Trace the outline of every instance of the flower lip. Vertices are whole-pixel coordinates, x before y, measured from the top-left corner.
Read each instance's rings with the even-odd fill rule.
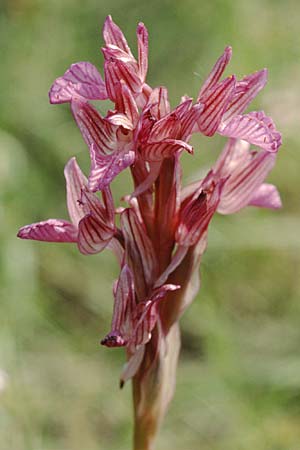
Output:
[[[120,334],[116,331],[113,331],[111,332],[100,341],[101,345],[109,347],[121,347],[126,345],[126,342]]]

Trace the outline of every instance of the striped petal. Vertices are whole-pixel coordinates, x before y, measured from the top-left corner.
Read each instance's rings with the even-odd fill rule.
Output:
[[[230,60],[232,55],[232,50],[229,46],[225,48],[224,52],[219,58],[215,64],[211,72],[201,88],[200,92],[199,92],[197,100],[198,102],[202,102],[202,97],[212,88],[217,84]]]
[[[250,201],[248,205],[273,209],[278,209],[282,207],[282,204],[279,192],[275,186],[270,184],[262,184],[255,192]]]
[[[90,213],[83,218],[79,223],[78,228],[78,241],[77,241],[80,252],[86,255],[89,254],[93,254],[101,252],[109,243],[113,235],[107,233],[107,227]]]
[[[195,128],[197,122],[201,119],[201,115],[203,111],[204,107],[204,105],[200,103],[197,103],[191,107],[182,118],[181,121],[181,139],[187,141]]]
[[[140,149],[141,155],[144,159],[148,161],[155,162],[161,161],[166,158],[169,158],[181,150],[185,150],[192,155],[193,151],[193,147],[185,142],[181,140],[173,139],[166,139],[161,142],[150,144],[143,145]]]
[[[87,102],[75,99],[71,103],[72,113],[84,139],[90,149],[92,145],[97,151],[104,155],[109,154],[114,151],[115,151],[118,145],[116,136],[117,126],[113,125],[103,118],[100,115],[94,107]]]
[[[95,66],[88,62],[77,62],[79,63],[72,64],[62,77],[57,78],[50,89],[49,94],[50,103],[55,104],[69,102],[75,97],[81,97],[87,100],[100,100],[107,99],[108,97],[105,84],[101,76]]]
[[[106,45],[112,45],[119,48],[130,55],[132,57],[133,57],[125,37],[123,33],[119,27],[114,23],[111,16],[109,15],[106,19],[104,23],[103,30],[103,37],[105,41]]]
[[[158,320],[159,316],[158,310],[159,302],[166,296],[167,292],[176,290],[180,288],[180,286],[172,284],[165,284],[159,288],[154,291],[149,299],[143,302],[137,303],[137,321],[132,338],[131,345],[135,347],[138,347],[147,343],[151,338],[151,333],[155,326]]]
[[[234,92],[235,82],[235,78],[236,77],[232,76],[227,78],[213,87],[209,90],[205,92],[201,99],[201,103],[204,104],[202,113],[199,118],[195,127],[194,131],[199,131],[207,136],[212,136],[217,130],[221,122],[223,115]]]
[[[149,135],[148,140],[149,143],[153,143],[158,142],[165,139],[171,138],[175,139],[179,137],[181,129],[181,123],[179,118],[176,114],[172,112],[161,119],[154,124]]]
[[[113,101],[117,100],[116,99],[116,88],[121,80],[125,83],[132,93],[136,96],[141,93],[143,84],[140,79],[137,70],[137,64],[130,61],[125,61],[121,60],[109,55],[108,49],[103,49],[105,57],[105,63],[104,67],[106,88],[108,93],[109,98]]]
[[[131,92],[126,84],[121,80],[117,85],[115,89],[116,95],[116,99],[115,108],[118,113],[123,113],[128,119],[132,123],[131,129],[135,128],[139,119],[139,113],[137,105]]]
[[[256,97],[260,90],[262,90],[266,83],[267,79],[267,69],[264,69],[247,76],[246,76],[241,80],[236,82],[235,90],[234,94],[231,100],[223,117],[223,122],[228,122],[231,118],[244,112],[244,111],[253,99]]]
[[[101,341],[101,344],[110,347],[117,347],[126,345],[128,341],[131,337],[134,329],[134,321],[136,304],[134,290],[133,277],[130,268],[125,264],[122,269],[115,289],[114,296],[115,298],[113,315],[110,333]]]
[[[265,151],[262,151],[258,153],[251,153],[247,159],[241,159],[232,171],[223,188],[220,202],[218,208],[218,212],[222,214],[230,214],[238,211],[249,204],[254,195],[260,187],[268,174],[275,164],[276,154]]]
[[[86,191],[82,191],[81,202],[85,210],[88,210],[89,214],[92,214],[95,219],[100,223],[102,223],[103,231],[103,239],[110,239],[115,232],[114,213],[114,206],[112,196],[109,188],[105,188],[102,192],[102,195],[105,200],[105,205],[101,202],[99,198],[93,193]],[[105,233],[108,235],[105,237]]]
[[[146,78],[148,67],[148,33],[147,29],[143,23],[139,23],[137,29],[138,51],[138,56],[139,74],[140,78],[144,83]]]
[[[116,151],[110,155],[103,155],[97,151],[95,146],[93,144],[90,149],[91,163],[91,167],[88,184],[89,188],[92,192],[99,191],[103,189],[108,186],[111,182],[120,172],[124,170],[128,167],[134,162],[135,158],[135,152],[129,149],[125,149],[120,151]]]
[[[73,224],[77,226],[79,222],[84,216],[88,211],[84,209],[81,201],[82,190],[87,188],[87,180],[78,165],[75,156],[69,160],[64,169],[64,173],[66,180],[67,202],[68,212]]]
[[[56,219],[49,219],[49,220],[36,223],[22,227],[18,232],[17,236],[22,239],[27,239],[50,242],[64,242],[62,243],[77,242],[77,228],[72,224],[64,220]]]
[[[265,150],[271,152],[276,152],[282,143],[281,138],[281,134],[277,131],[271,118],[265,115],[263,111],[253,112],[248,114],[236,116],[226,124],[221,124],[218,131],[220,135],[244,140]]]
[[[154,280],[156,276],[157,266],[156,258],[152,243],[143,224],[139,221],[135,212],[131,209],[126,209],[121,215],[121,225],[125,241],[125,246],[126,262],[130,267],[134,276],[135,286],[138,301],[144,300],[148,295],[149,286],[153,285]]]
[[[181,246],[190,246],[196,244],[204,234],[218,206],[224,186],[225,181],[222,177],[216,182],[212,171],[211,170],[201,184],[201,187],[191,197],[186,199],[182,205],[180,213],[179,222],[175,238],[177,243]]]
[[[168,99],[168,93],[167,88],[163,87],[159,87],[153,89],[149,97],[149,105],[151,108],[151,113],[157,121],[158,120],[159,120],[170,112],[170,105]]]

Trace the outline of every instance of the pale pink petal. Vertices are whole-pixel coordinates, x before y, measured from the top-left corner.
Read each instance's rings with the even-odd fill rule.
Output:
[[[122,388],[126,382],[136,374],[143,360],[145,351],[145,347],[144,345],[140,347],[139,347],[129,359],[129,360],[125,365],[122,372],[120,379],[120,387]]]
[[[148,143],[155,143],[165,139],[171,138],[175,139],[180,138],[181,126],[181,122],[179,117],[175,113],[171,112],[155,123],[152,128],[150,134],[148,138]]]
[[[154,123],[147,139],[148,143],[154,143],[169,138],[177,139],[181,139],[182,133],[183,135],[185,125],[183,125],[186,120],[188,115],[192,105],[192,99],[187,100],[179,105],[173,110],[165,115]],[[153,114],[152,107],[150,112]]]
[[[88,211],[82,207],[81,198],[81,191],[87,187],[87,180],[78,165],[75,156],[69,160],[64,169],[64,173],[66,180],[67,204],[69,215],[73,224],[77,226],[79,222],[84,216]]]
[[[95,66],[88,62],[80,62],[71,65],[69,69],[65,72],[63,76],[56,79],[50,89],[49,94],[50,103],[55,104],[59,103],[70,102],[73,97],[81,97],[88,100],[98,100],[107,99],[108,97],[105,84]]]
[[[141,213],[140,206],[139,208],[139,203],[137,198],[132,196],[133,195],[126,195],[121,199],[127,202],[129,206],[133,209],[136,214],[140,223],[141,221],[142,223],[143,219]],[[122,214],[125,210],[127,208],[123,207],[119,207],[119,213]]]
[[[106,121],[107,121],[111,124],[118,127],[122,126],[124,128],[128,130],[133,130],[133,125],[131,120],[124,114],[120,113],[116,113],[106,117]]]
[[[122,171],[128,167],[134,162],[135,158],[135,152],[129,149],[125,149],[120,151],[116,151],[110,155],[103,155],[99,153],[93,144],[90,149],[91,163],[91,167],[89,179],[89,189],[94,192],[102,189],[109,185],[114,178]]]
[[[82,192],[81,202],[84,208],[88,210],[89,214],[93,215],[94,219],[98,221],[101,225],[102,231],[102,238],[105,240],[110,239],[114,234],[116,230],[114,220],[114,213],[113,202],[105,207],[100,200],[96,195],[92,193],[87,191]],[[109,190],[109,188],[105,188],[104,192]]]
[[[218,159],[213,167],[213,172],[221,177],[226,177],[232,174],[235,169],[240,165],[246,165],[248,161],[252,159],[252,154],[250,150],[250,144],[243,140],[232,139],[228,139],[226,144]]]
[[[215,182],[207,183],[207,188],[204,182],[198,193],[197,193],[190,199],[185,201],[181,209],[179,223],[176,233],[176,242],[181,246],[189,246],[194,245],[198,242],[205,232],[217,208],[220,201],[222,190],[224,186],[224,180],[220,179],[217,184]],[[211,174],[209,173],[207,177],[209,179]]]
[[[134,290],[133,277],[130,268],[125,264],[122,269],[114,293],[115,298],[113,315],[110,333],[101,341],[101,344],[110,347],[117,347],[126,345],[132,335],[134,327],[134,321],[136,304]]]
[[[18,233],[17,236],[22,239],[27,239],[50,242],[65,242],[63,243],[76,242],[77,240],[77,228],[72,224],[64,220],[58,219],[49,219],[49,220],[31,224],[32,225],[27,225],[21,228]]]
[[[282,143],[281,138],[281,134],[277,132],[274,124],[271,118],[265,115],[263,111],[253,112],[248,114],[235,116],[226,124],[221,124],[218,131],[221,135],[233,138],[242,139],[247,141],[252,144],[257,146],[270,152],[276,152]]]
[[[130,90],[126,84],[122,81],[120,81],[115,88],[116,96],[115,108],[118,113],[122,113],[131,121],[132,125],[131,129],[135,128],[139,119],[139,113],[137,105],[133,96]]]
[[[143,223],[140,223],[136,214],[132,209],[126,209],[121,215],[121,225],[125,242],[125,252],[128,264],[133,272],[135,282],[135,286],[138,302],[148,297],[148,289],[153,283],[156,276],[157,268],[157,262],[156,257],[151,240],[148,236],[146,229]]]
[[[112,251],[116,257],[119,264],[121,266],[124,259],[124,249],[122,245],[118,239],[114,237],[108,242],[106,249],[108,249]]]
[[[89,254],[93,254],[101,252],[107,245],[112,237],[110,233],[108,236],[106,225],[101,222],[94,217],[93,214],[88,214],[79,222],[78,227],[78,241],[77,241],[80,252],[86,255]]]
[[[201,101],[202,103],[202,98],[206,93],[208,91],[215,86],[220,79],[224,71],[230,60],[232,55],[232,50],[229,46],[225,48],[224,52],[219,58],[215,64],[211,72],[201,88],[201,89],[198,95],[197,101]]]
[[[222,191],[221,199],[218,208],[218,212],[222,214],[230,214],[235,212],[248,205],[254,194],[261,185],[270,171],[274,166],[276,158],[276,154],[265,151],[256,154],[254,153],[250,154],[251,158],[246,160],[241,160],[232,172],[230,176],[227,180]]]
[[[282,207],[282,204],[279,192],[275,186],[270,184],[262,184],[255,192],[248,204],[252,206],[262,207],[267,208],[274,209],[278,209]]]
[[[152,89],[150,86],[145,83],[143,83],[141,92],[136,95],[135,98],[138,108],[140,108],[140,110],[143,110],[146,106],[149,100],[149,97],[152,91]]]
[[[200,103],[197,103],[191,107],[182,118],[181,121],[181,139],[184,140],[188,140],[193,131],[194,130],[197,123],[200,119],[204,108],[204,105]]]
[[[186,150],[188,153],[193,154],[193,147],[185,142],[180,140],[174,139],[166,139],[160,142],[153,144],[147,144],[141,147],[141,155],[145,160],[154,162],[156,161],[160,161],[166,158],[169,158],[181,150]]]
[[[118,85],[121,80],[127,85],[130,90],[135,96],[141,93],[143,84],[140,79],[137,70],[136,64],[131,62],[132,61],[125,62],[112,56],[108,56],[106,49],[102,51],[105,52],[105,58],[106,58],[104,67],[106,88],[108,93],[109,98],[113,101],[117,100],[116,99],[116,89]]]
[[[166,284],[152,292],[151,296],[147,301],[141,302],[137,304],[137,309],[138,319],[134,331],[132,338],[132,344],[136,347],[146,344],[151,338],[151,333],[157,322],[159,317],[158,308],[159,303],[165,296],[169,291],[175,291],[181,287],[178,285],[170,284]]]
[[[100,152],[105,155],[115,151],[118,145],[116,135],[117,127],[113,125],[103,118],[102,118],[98,112],[93,106],[86,102],[78,100],[73,100],[71,103],[71,107],[73,115],[85,141],[89,148],[92,146],[96,147],[98,152]]]
[[[241,80],[236,82],[235,90],[234,94],[231,100],[223,117],[223,122],[227,122],[233,117],[244,112],[244,111],[250,103],[257,95],[261,89],[265,86],[267,79],[267,69],[264,69],[247,76],[246,76]]]
[[[181,189],[180,198],[181,203],[183,203],[187,198],[192,196],[196,191],[200,189],[202,181],[203,180],[198,180],[196,181],[191,183],[185,186]]]
[[[144,24],[143,23],[139,23],[137,28],[138,50],[139,75],[142,82],[144,82],[145,81],[148,68],[148,32]]]
[[[106,45],[112,45],[118,47],[124,51],[125,52],[132,56],[130,49],[122,31],[121,30],[113,21],[111,16],[109,15],[106,19],[104,23],[103,30],[103,37],[105,41]]]
[[[149,98],[148,105],[151,106],[151,113],[157,121],[158,120],[159,120],[170,112],[170,105],[168,99],[168,93],[167,88],[163,87],[157,87],[159,88],[154,88],[151,93]]]
[[[205,92],[201,99],[201,103],[204,104],[202,113],[199,118],[195,127],[194,131],[199,131],[207,136],[212,136],[217,130],[221,122],[224,113],[226,109],[234,91],[235,83],[235,78],[236,77],[232,76],[227,78],[209,90]]]

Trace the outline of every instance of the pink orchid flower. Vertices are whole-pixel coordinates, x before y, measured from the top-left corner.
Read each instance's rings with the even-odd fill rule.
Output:
[[[67,164],[64,171],[66,180],[67,198],[67,202],[68,210],[71,222],[60,219],[51,219],[25,226],[19,230],[18,237],[25,239],[30,239],[51,242],[77,243],[80,252],[84,254],[93,254],[102,251],[110,242],[113,238],[116,232],[114,220],[114,215],[113,200],[109,188],[105,189],[102,193],[104,203],[94,194],[88,191],[87,186],[87,181],[80,169],[74,157]]]
[[[153,290],[151,294],[147,299],[137,302],[134,286],[133,276],[129,267],[125,264],[122,269],[118,280],[114,289],[114,298],[115,296],[114,309],[111,330],[100,343],[108,347],[119,347],[126,346],[128,352],[130,356],[121,377],[121,385],[136,374],[142,361],[142,356],[145,350],[145,345],[150,341],[152,331],[159,320],[160,321],[158,308],[160,302],[165,296],[168,291],[173,291],[181,287],[171,284],[166,284]]]

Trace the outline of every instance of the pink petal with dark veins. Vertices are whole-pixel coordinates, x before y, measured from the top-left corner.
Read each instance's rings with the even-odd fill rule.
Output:
[[[119,48],[125,52],[132,56],[132,54],[129,47],[125,37],[123,33],[119,27],[114,23],[111,16],[109,15],[106,19],[104,23],[103,30],[103,37],[105,41],[106,45],[113,45]]]
[[[232,55],[232,50],[229,46],[225,48],[224,52],[219,58],[215,64],[211,72],[201,88],[200,92],[199,92],[197,100],[198,102],[202,102],[202,97],[212,88],[217,84],[221,77],[230,60]]]
[[[20,229],[17,236],[22,239],[29,239],[41,241],[52,242],[65,242],[63,243],[76,242],[77,240],[77,228],[72,224],[64,220],[58,219],[50,219],[45,221],[44,221],[25,226]]]
[[[115,300],[111,327],[111,331],[100,343],[110,347],[125,346],[131,337],[134,329],[135,311],[136,305],[132,272],[129,267],[125,264],[122,269],[116,285],[114,294]]]
[[[166,139],[161,142],[156,143],[152,144],[147,144],[141,147],[141,155],[145,160],[153,162],[157,161],[157,162],[170,157],[179,151],[184,149],[191,154],[193,153],[193,147],[185,142],[180,140],[172,139]]]
[[[159,87],[153,89],[149,97],[148,105],[146,105],[151,107],[151,113],[154,117],[156,120],[160,120],[162,118],[167,114],[170,112],[170,105],[168,99],[168,93],[167,88],[163,87]]]
[[[146,77],[148,68],[148,32],[144,24],[143,23],[139,23],[137,28],[138,50],[138,56],[139,72],[140,78],[142,82],[145,82]]]
[[[50,103],[55,104],[59,103],[70,102],[75,97],[81,97],[87,100],[100,100],[107,99],[108,97],[105,84],[95,66],[88,62],[77,62],[79,63],[72,64],[62,77],[57,78],[50,89],[49,94]]]
[[[133,96],[130,90],[126,84],[121,80],[115,87],[116,99],[115,108],[118,113],[122,113],[129,119],[132,124],[131,129],[135,128],[139,119],[139,113],[137,105]]]
[[[128,167],[134,162],[135,158],[135,152],[129,149],[125,149],[120,151],[116,151],[110,155],[103,155],[96,151],[96,147],[92,145],[90,149],[91,163],[91,168],[90,172],[88,185],[90,190],[94,192],[102,189],[109,185],[114,178],[122,171]]]
[[[68,212],[73,224],[77,226],[79,222],[84,216],[88,211],[84,209],[81,203],[81,193],[83,189],[87,188],[87,180],[78,165],[75,156],[69,160],[64,169],[64,173],[66,180],[67,202]]]
[[[267,79],[267,69],[264,69],[247,76],[246,76],[241,80],[236,82],[235,91],[231,100],[222,119],[222,121],[227,123],[231,118],[239,114],[243,113],[252,100],[256,97],[260,90],[262,90],[266,83]]]
[[[136,65],[131,62],[125,62],[119,59],[111,58],[105,61],[104,67],[106,88],[108,93],[109,98],[113,101],[117,100],[116,99],[116,87],[122,79],[127,86],[130,90],[135,96],[141,93],[143,84],[140,79],[137,70]]]
[[[97,148],[97,151],[104,155],[109,154],[117,149],[116,131],[118,126],[113,125],[103,118],[102,118],[98,112],[93,106],[86,102],[78,100],[72,100],[71,105],[72,113],[84,139],[89,148],[93,146]]]
[[[235,116],[226,124],[221,124],[218,131],[220,135],[244,140],[265,150],[271,152],[277,152],[282,142],[281,139],[281,134],[277,131],[271,118],[265,115],[263,111],[253,112],[248,114]]]
[[[145,227],[143,223],[140,223],[136,214],[132,209],[126,209],[121,215],[121,225],[125,241],[125,252],[128,264],[133,272],[137,297],[138,301],[145,299],[148,295],[148,289],[153,283],[156,276],[157,268],[157,262],[156,257],[152,243],[148,235]]]
[[[135,327],[132,339],[132,343],[135,347],[146,344],[151,338],[151,333],[157,322],[159,317],[158,310],[158,305],[160,301],[164,298],[168,291],[173,291],[178,289],[181,287],[178,285],[170,284],[166,284],[157,289],[153,291],[149,299],[145,301],[141,302],[137,304],[137,315],[138,319]]]
[[[224,186],[221,196],[220,202],[218,206],[218,212],[222,214],[230,214],[236,212],[249,204],[255,193],[259,188],[274,165],[276,159],[276,155],[267,151],[261,151],[260,153],[252,154],[252,158],[242,159],[232,171]]]
[[[221,122],[223,115],[234,92],[235,82],[235,78],[236,77],[232,76],[227,78],[210,89],[209,91],[205,91],[205,94],[201,98],[201,103],[204,104],[202,113],[199,118],[195,127],[195,131],[199,131],[207,136],[212,136],[217,130]]]
[[[112,237],[112,233],[108,233],[105,224],[96,219],[93,214],[90,213],[83,218],[79,223],[78,228],[78,247],[81,253],[86,254],[93,254],[101,252],[107,245]]]

